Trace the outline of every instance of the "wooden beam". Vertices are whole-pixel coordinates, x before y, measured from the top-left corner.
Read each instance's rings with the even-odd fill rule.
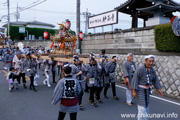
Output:
[[[72,62],[73,63],[74,62],[73,57],[69,56],[69,57],[64,56],[64,55],[61,57],[56,57],[52,58],[54,57],[44,56],[38,56],[40,57],[33,55],[30,56],[33,58],[39,59],[37,58],[42,59],[53,60],[57,61],[66,62]],[[84,58],[86,57],[79,57],[80,61],[83,61],[83,63],[89,63],[89,57]],[[96,61],[99,61],[103,58],[95,58]],[[108,61],[113,61],[113,59],[108,59]]]
[[[133,10],[132,13],[132,28],[137,28],[138,26],[138,11],[137,10]]]

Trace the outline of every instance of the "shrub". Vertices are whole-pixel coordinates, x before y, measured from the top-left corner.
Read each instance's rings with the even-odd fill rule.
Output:
[[[179,52],[180,50],[180,37],[176,36],[173,32],[172,29],[172,25],[170,24],[162,24],[164,25],[159,25],[154,28],[155,33],[155,37],[156,49],[160,51],[175,52]]]

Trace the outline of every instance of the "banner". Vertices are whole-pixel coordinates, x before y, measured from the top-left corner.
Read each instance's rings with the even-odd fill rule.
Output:
[[[88,20],[89,20],[88,23],[88,27],[89,29],[97,27],[109,25],[116,24],[118,23],[118,14],[117,10],[112,10],[114,11],[111,11],[97,15],[89,17]]]

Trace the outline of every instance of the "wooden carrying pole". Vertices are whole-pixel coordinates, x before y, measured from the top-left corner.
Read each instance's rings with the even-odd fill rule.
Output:
[[[48,55],[41,55],[37,56],[35,55],[31,55],[32,58],[41,59],[53,60],[63,62],[74,62],[73,59],[73,55],[56,55],[58,54],[54,55],[50,54],[52,55],[46,56]],[[87,57],[87,55],[80,55],[79,57],[80,61],[83,61],[83,63],[89,63],[89,59],[91,58]],[[96,61],[101,61],[99,60],[103,58],[95,58]],[[106,59],[109,61],[113,61],[113,59]]]

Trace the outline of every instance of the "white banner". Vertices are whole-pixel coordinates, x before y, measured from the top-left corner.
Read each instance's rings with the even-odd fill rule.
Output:
[[[117,10],[113,10],[115,11],[112,11],[104,13],[98,15],[92,16],[88,18],[89,22],[88,25],[89,29],[92,28],[103,26],[110,25],[118,23],[118,14]]]

